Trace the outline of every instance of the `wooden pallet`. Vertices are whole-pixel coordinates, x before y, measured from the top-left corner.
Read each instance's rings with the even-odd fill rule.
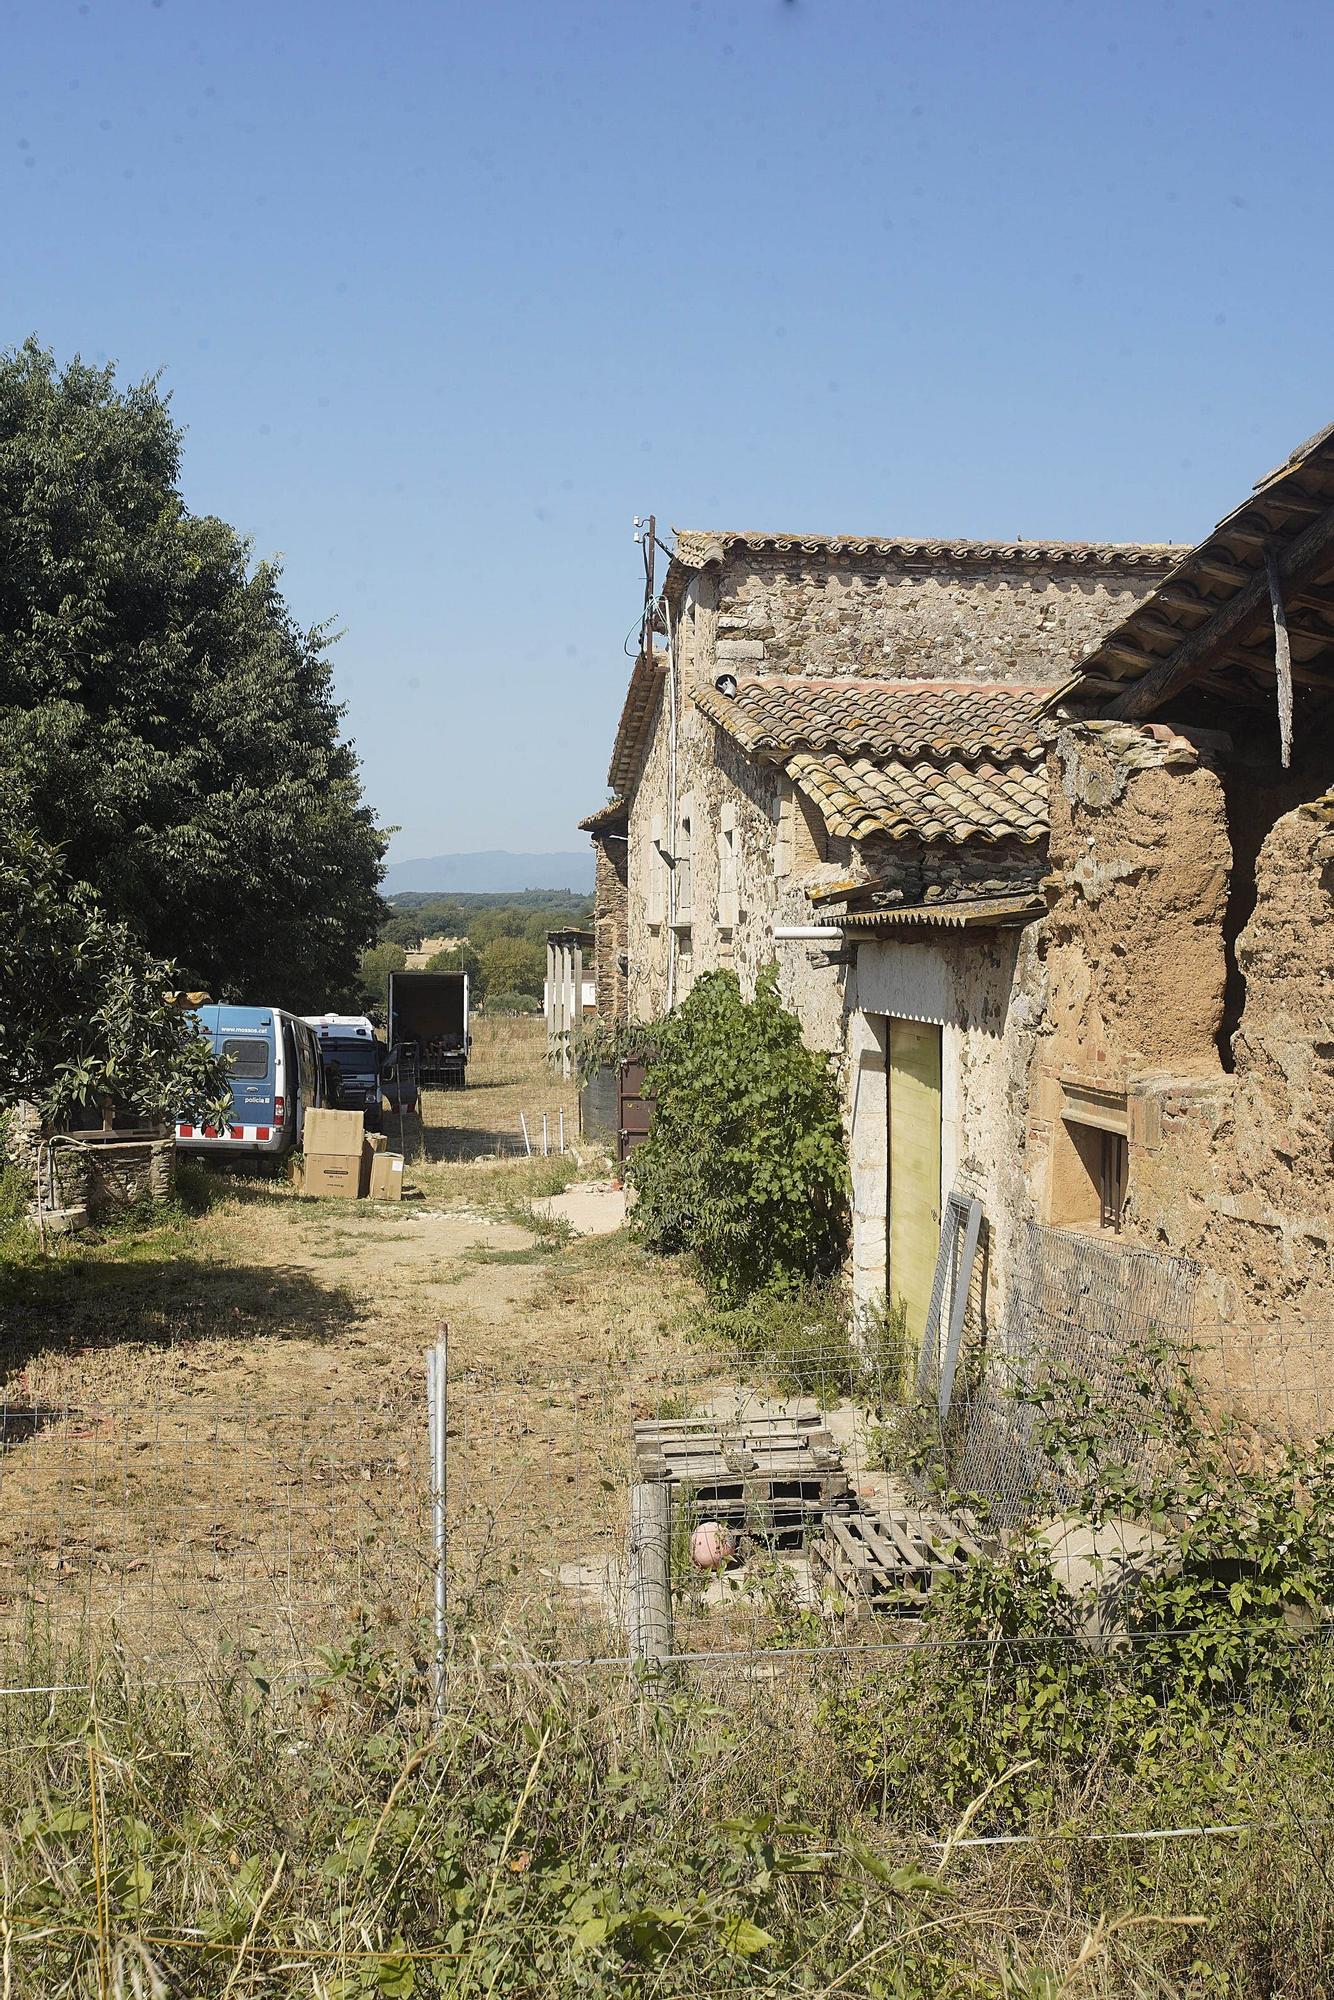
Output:
[[[799,1539],[831,1513],[849,1511],[852,1501],[840,1451],[818,1416],[787,1418],[742,1418],[730,1423],[712,1417],[640,1421],[632,1427],[636,1479],[647,1482],[667,1481],[687,1495],[694,1519],[715,1519],[736,1530],[785,1541]]]
[[[811,1547],[813,1581],[822,1579],[849,1600],[856,1617],[878,1612],[915,1616],[938,1574],[957,1571],[983,1553],[967,1531],[918,1515],[858,1512],[842,1517],[833,1514],[826,1523],[824,1533]]]

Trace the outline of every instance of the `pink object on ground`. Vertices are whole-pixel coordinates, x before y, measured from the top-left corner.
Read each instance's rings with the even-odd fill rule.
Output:
[[[690,1557],[693,1565],[700,1570],[720,1570],[732,1560],[736,1550],[736,1537],[718,1522],[707,1521],[702,1523],[693,1531],[690,1542]]]

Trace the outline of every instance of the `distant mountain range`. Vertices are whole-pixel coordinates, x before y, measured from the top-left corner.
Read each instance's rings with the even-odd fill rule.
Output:
[[[383,887],[388,895],[406,892],[506,893],[528,889],[567,890],[588,895],[594,888],[595,857],[591,846],[580,852],[525,854],[496,851],[446,855],[387,864]]]

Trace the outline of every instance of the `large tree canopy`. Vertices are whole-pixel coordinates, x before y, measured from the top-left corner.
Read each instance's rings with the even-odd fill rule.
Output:
[[[57,1120],[111,1105],[151,1120],[226,1112],[229,1102],[225,1069],[190,1017],[172,1004],[175,968],[152,958],[122,924],[109,919],[87,885],[69,882],[57,853],[31,829],[8,781],[0,774],[0,1035],[0,1107],[28,1098]]]
[[[291,619],[272,564],[251,565],[249,546],[227,523],[189,513],[178,490],[180,435],[154,382],[119,391],[110,371],[74,362],[59,372],[51,356],[34,342],[0,358],[0,761],[18,781],[40,834],[61,848],[69,875],[95,886],[110,917],[126,921],[151,954],[178,962],[189,979],[221,997],[323,1010],[356,994],[358,959],[383,914],[377,890],[385,841],[362,798],[354,750],[341,740],[322,627],[305,633]]]

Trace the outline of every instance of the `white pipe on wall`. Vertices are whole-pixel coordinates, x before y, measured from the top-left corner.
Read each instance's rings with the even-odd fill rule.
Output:
[[[817,942],[844,936],[844,927],[836,924],[807,926],[793,925],[773,925],[772,934],[775,941],[806,941]]]

